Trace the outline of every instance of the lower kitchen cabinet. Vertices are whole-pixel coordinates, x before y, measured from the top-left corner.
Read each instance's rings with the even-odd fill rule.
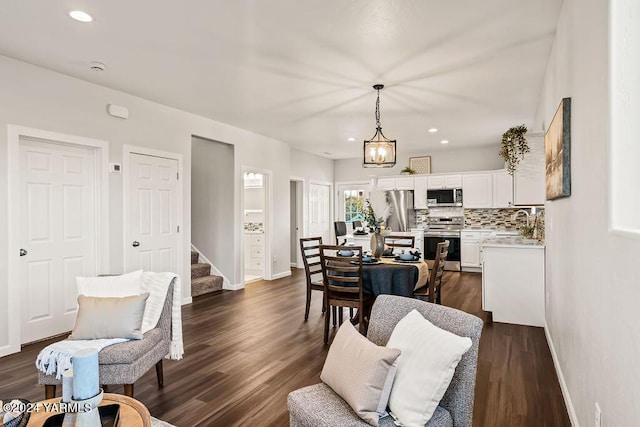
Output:
[[[493,321],[532,326],[543,327],[545,322],[545,307],[544,300],[545,278],[545,251],[544,246],[500,246],[482,245],[482,309],[493,313]]]

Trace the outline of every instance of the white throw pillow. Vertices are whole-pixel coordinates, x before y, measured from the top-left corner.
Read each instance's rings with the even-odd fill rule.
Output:
[[[405,427],[422,427],[429,421],[448,387],[454,374],[456,367],[462,356],[473,345],[469,337],[461,337],[437,327],[427,320],[416,310],[412,310],[395,327],[387,344],[388,347],[401,350],[401,355],[397,361],[397,371],[389,402],[390,411]]]
[[[396,369],[394,363],[400,354],[398,350],[376,345],[360,334],[348,320],[339,329],[329,350],[321,375],[321,380],[330,387],[351,406],[358,416],[371,425],[377,426],[380,415],[385,413]]]
[[[76,277],[78,293],[80,295],[99,297],[120,297],[138,295],[142,293],[140,285],[142,270],[139,270],[116,276],[90,277]]]

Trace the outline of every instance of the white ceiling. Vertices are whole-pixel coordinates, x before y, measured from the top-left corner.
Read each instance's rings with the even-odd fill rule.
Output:
[[[272,137],[306,151],[333,158],[359,157],[363,139],[371,137],[375,130],[375,83],[385,83],[380,105],[383,131],[408,152],[425,152],[441,148],[440,139],[449,139],[449,149],[497,144],[503,131],[522,122],[531,127],[562,0],[486,0],[482,1],[438,0],[194,0],[190,1],[126,0],[3,0],[0,18],[0,53],[73,76]],[[68,11],[80,8],[94,16],[94,22],[85,24],[70,19]],[[103,73],[89,70],[89,61],[101,61],[108,67]],[[440,129],[435,135],[426,132],[431,126]],[[357,142],[347,142],[347,137],[355,137]]]

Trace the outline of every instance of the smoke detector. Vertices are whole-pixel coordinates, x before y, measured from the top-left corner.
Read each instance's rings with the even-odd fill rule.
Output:
[[[89,65],[90,69],[96,71],[104,71],[106,67],[105,64],[101,63],[102,62],[92,61],[94,62],[90,62]]]

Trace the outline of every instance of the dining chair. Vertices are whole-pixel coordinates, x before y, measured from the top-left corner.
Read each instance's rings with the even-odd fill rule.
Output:
[[[433,267],[432,267],[427,284],[419,288],[414,291],[414,297],[419,299],[438,304],[441,304],[441,289],[445,264],[450,243],[448,240],[437,244]]]
[[[352,220],[352,225],[354,232],[356,228],[362,228],[362,222],[359,220],[355,220],[353,222]]]
[[[340,242],[340,238],[345,236],[347,235],[347,231],[346,222],[342,221],[335,221],[334,223],[335,237],[336,241],[336,245],[345,245],[347,241],[346,237],[344,238],[342,243]]]
[[[319,249],[322,244],[322,237],[300,238],[300,247],[306,275],[306,294],[305,321],[307,321],[309,314],[312,290],[322,291],[324,295],[324,285],[322,279],[322,272]],[[322,312],[325,313],[325,305],[323,301]]]
[[[360,332],[365,335],[368,318],[368,314],[373,301],[373,296],[364,293],[363,280],[362,247],[350,247],[357,254],[352,257],[341,257],[337,255],[338,250],[345,249],[341,246],[320,245],[320,255],[325,293],[325,319],[324,344],[328,343],[329,331],[329,307],[337,307],[340,313],[343,307],[357,308],[357,316],[350,319],[353,323],[357,320]]]
[[[414,248],[415,244],[415,236],[388,235],[389,236],[385,236],[385,240],[384,242],[386,246],[393,248],[410,248],[408,249]]]

